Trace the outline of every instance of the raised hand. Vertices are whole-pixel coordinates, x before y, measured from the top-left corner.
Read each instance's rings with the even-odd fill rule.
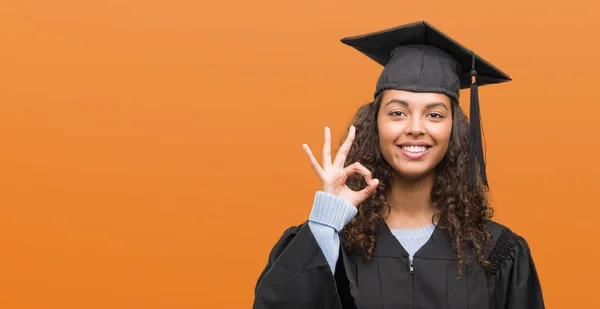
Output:
[[[307,144],[303,144],[303,148],[307,154],[313,168],[321,180],[322,185],[321,190],[325,192],[333,194],[347,201],[356,207],[376,191],[379,181],[378,179],[373,179],[372,174],[369,170],[358,162],[356,162],[344,168],[344,164],[355,137],[355,127],[351,126],[347,137],[336,155],[334,162],[331,161],[331,135],[329,127],[325,127],[325,137],[322,155],[323,166],[321,167]],[[361,174],[365,179],[367,186],[363,189],[359,191],[354,191],[345,184],[349,177],[356,173]]]

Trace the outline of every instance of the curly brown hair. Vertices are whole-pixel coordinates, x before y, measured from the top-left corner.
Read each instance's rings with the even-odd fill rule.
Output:
[[[431,193],[431,199],[437,210],[436,214],[439,218],[438,227],[448,231],[451,239],[451,244],[458,258],[459,264],[471,262],[474,258],[489,271],[490,263],[484,255],[491,242],[491,233],[486,223],[493,215],[493,209],[488,205],[487,188],[479,183],[476,187],[469,183],[469,167],[468,163],[469,149],[469,128],[468,119],[456,101],[452,101],[453,124],[447,153],[435,169],[436,176]],[[384,214],[389,213],[390,207],[385,201],[391,190],[391,179],[395,172],[381,154],[377,122],[378,111],[381,104],[381,93],[373,102],[361,106],[351,122],[356,128],[355,140],[347,156],[345,166],[359,162],[371,171],[374,178],[380,179],[376,193],[358,206],[358,213],[341,232],[345,250],[364,252],[365,259],[370,259],[376,244],[376,232],[385,221]],[[364,178],[360,175],[352,175],[346,183],[352,190],[360,190],[366,186]]]

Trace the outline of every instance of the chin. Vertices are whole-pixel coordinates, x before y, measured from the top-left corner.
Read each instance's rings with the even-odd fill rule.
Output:
[[[431,170],[396,170],[398,176],[405,179],[416,180],[422,179],[433,174],[433,171]]]
[[[398,176],[405,179],[418,180],[430,176],[434,173],[434,167],[427,165],[416,164],[406,163],[403,162],[403,164],[398,164],[402,166],[393,166],[394,169],[397,175]]]

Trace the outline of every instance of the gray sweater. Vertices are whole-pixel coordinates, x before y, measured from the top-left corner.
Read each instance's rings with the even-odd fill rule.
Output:
[[[340,242],[338,234],[342,229],[357,213],[357,209],[352,205],[343,199],[331,194],[321,191],[317,191],[315,195],[314,202],[308,220],[308,224],[319,246],[323,252],[331,269],[334,274],[336,264],[338,259]],[[397,238],[399,242],[409,254],[411,261],[412,261],[414,253],[418,251],[429,239],[435,228],[434,223],[421,228],[415,229],[391,229],[392,234]]]

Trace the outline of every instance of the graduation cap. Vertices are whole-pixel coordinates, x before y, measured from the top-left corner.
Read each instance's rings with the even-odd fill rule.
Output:
[[[354,48],[384,67],[376,85],[375,97],[384,90],[391,89],[419,92],[432,92],[445,94],[458,102],[460,89],[470,88],[471,95],[470,108],[470,133],[469,137],[470,159],[470,180],[472,184],[476,184],[477,170],[484,186],[488,187],[483,150],[478,91],[478,86],[500,83],[510,81],[510,77],[476,54],[434,27],[425,21],[420,21],[371,33],[343,38],[341,42]]]

